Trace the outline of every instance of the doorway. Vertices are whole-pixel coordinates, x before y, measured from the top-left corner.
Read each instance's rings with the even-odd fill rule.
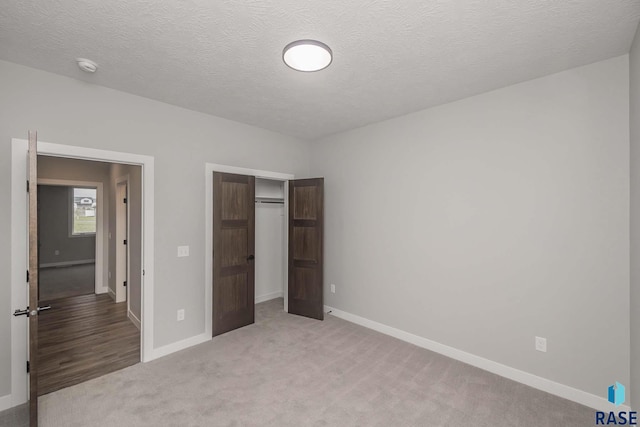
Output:
[[[292,175],[207,164],[206,169],[206,232],[207,240],[206,277],[207,281],[206,294],[207,332],[215,336],[255,322],[255,302],[277,298],[282,291],[284,310],[290,313],[323,320],[323,202],[324,178],[294,180]],[[278,205],[276,209],[264,210],[261,205]],[[258,258],[264,261],[261,268],[256,266]],[[280,230],[274,237],[273,228]],[[256,236],[262,236],[258,246]],[[256,229],[261,224],[265,227],[261,230]]]
[[[286,238],[285,231],[286,227],[285,194],[283,181],[262,178],[256,178],[255,183],[255,250],[256,254],[255,263],[255,304],[278,298],[283,298],[287,288],[285,277],[286,246]]]
[[[140,168],[140,209],[142,213],[139,224],[141,236],[138,248],[140,255],[140,274],[141,279],[140,296],[141,317],[140,331],[136,340],[139,344],[139,360],[146,361],[153,359],[153,199],[153,157],[55,144],[38,143],[38,154],[67,159],[80,159],[134,165]],[[12,291],[11,296],[13,308],[27,306],[27,294],[25,290],[25,272],[27,268],[27,202],[24,183],[27,178],[27,168],[28,148],[26,140],[14,139],[12,143],[12,191],[12,228],[11,240],[12,250]],[[27,372],[24,368],[28,355],[27,324],[24,317],[13,317],[12,322],[12,386],[11,405],[16,406],[27,401],[28,397]]]
[[[127,248],[129,239],[127,191],[130,176],[116,178],[123,170],[132,172],[133,187],[139,188],[141,184],[140,167],[113,163],[38,155],[37,159],[38,173],[38,297],[39,307],[51,307],[38,315],[38,394],[42,395],[89,380],[140,362],[140,325],[129,313],[140,313],[139,301],[132,306],[128,300],[126,290],[132,288],[139,289],[140,281],[134,281],[127,287],[129,258]],[[96,287],[94,278],[101,279],[104,265],[108,273],[104,287],[99,283]],[[134,218],[141,216],[139,200],[132,200]],[[139,241],[142,235],[134,230],[134,239]],[[106,230],[109,238],[103,239]],[[79,181],[87,178],[94,181]],[[139,252],[132,257],[141,257]],[[109,231],[115,226],[115,233]]]

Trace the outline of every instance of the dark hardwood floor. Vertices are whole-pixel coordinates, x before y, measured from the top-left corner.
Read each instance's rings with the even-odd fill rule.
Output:
[[[127,316],[127,302],[117,304],[106,294],[98,295],[92,294],[45,301],[41,301],[40,306],[51,304],[53,309],[39,313],[39,345],[38,349],[39,365],[38,394],[42,395],[101,376],[140,362],[140,332]]]
[[[73,296],[93,294],[95,291],[95,263],[61,267],[39,268],[39,294],[40,300],[48,300],[65,298]]]

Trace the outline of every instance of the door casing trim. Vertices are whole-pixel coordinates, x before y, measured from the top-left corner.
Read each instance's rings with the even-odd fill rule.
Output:
[[[141,362],[147,362],[154,359],[153,344],[154,315],[153,311],[154,291],[154,158],[150,156],[43,142],[38,142],[38,155],[137,165],[142,166],[142,292]],[[28,145],[27,140],[13,138],[11,146],[11,291],[11,310],[27,305],[27,292],[15,292],[25,283],[28,257],[27,242],[28,237],[27,226],[27,193],[25,189],[27,173],[27,159]],[[27,358],[27,324],[22,317],[12,317],[11,336],[11,385],[11,406],[17,406],[27,401],[27,376],[25,365]]]
[[[114,193],[116,196],[115,205],[115,223],[116,229],[112,232],[117,235],[118,225],[118,212],[117,210],[121,202],[119,201],[118,188],[121,185],[126,185],[127,197],[128,199],[130,196],[130,178],[129,174],[124,175],[124,176],[116,178]],[[130,258],[130,252],[127,246],[126,253],[126,262],[125,277],[128,285],[125,290],[127,306],[127,312],[129,316],[132,315],[130,307],[130,271],[130,267],[131,263]],[[129,204],[126,204],[125,224],[126,226],[125,238],[129,243],[130,239],[130,211]],[[116,276],[115,290],[116,302],[117,300],[118,288],[119,284],[117,283],[118,271],[118,253],[120,245],[118,244],[116,235],[116,261],[115,259],[116,270],[114,273]],[[133,321],[139,327],[139,320],[134,315],[134,317],[138,322]]]

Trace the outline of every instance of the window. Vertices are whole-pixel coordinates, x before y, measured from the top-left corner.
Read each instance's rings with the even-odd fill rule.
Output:
[[[71,193],[72,194],[71,201],[72,204],[71,209],[72,214],[71,221],[71,234],[74,236],[95,235],[96,231],[97,188],[83,188],[73,187]]]

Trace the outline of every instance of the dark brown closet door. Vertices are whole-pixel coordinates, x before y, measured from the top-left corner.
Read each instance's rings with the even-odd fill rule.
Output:
[[[254,309],[255,293],[254,272],[255,268],[254,259],[255,235],[254,231],[255,221],[255,180],[253,176],[248,176],[214,172],[213,177],[213,323],[213,336],[217,335],[254,323]]]
[[[296,314],[321,320],[324,318],[323,305],[323,196],[324,178],[316,178],[289,181],[289,254],[288,289],[288,313]]]

